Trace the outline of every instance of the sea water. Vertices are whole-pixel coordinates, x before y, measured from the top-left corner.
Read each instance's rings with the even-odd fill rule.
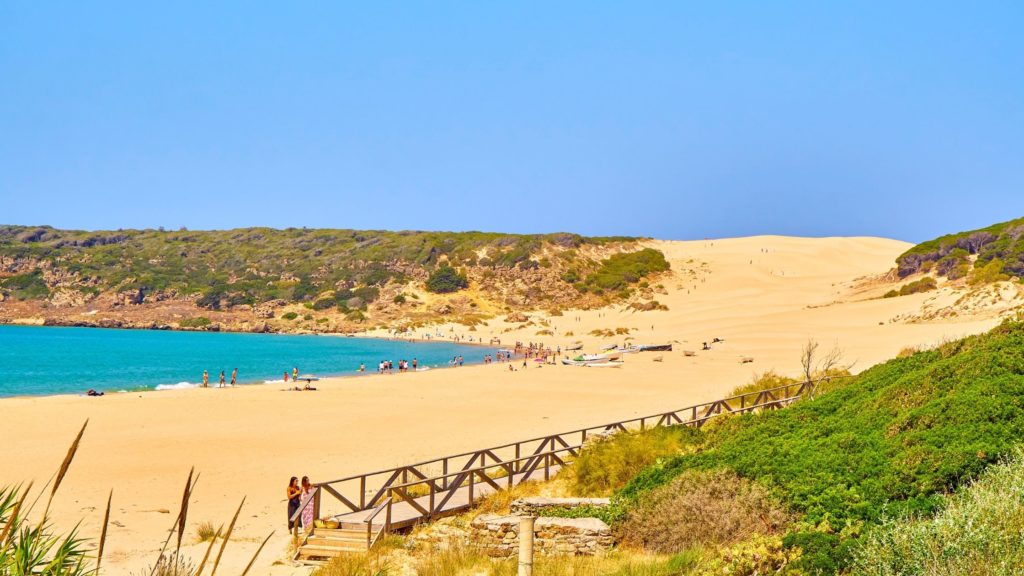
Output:
[[[381,360],[392,360],[397,371],[398,361],[417,359],[420,368],[447,367],[454,356],[463,356],[467,364],[482,362],[485,354],[494,354],[494,349],[447,342],[408,342],[392,340],[332,336],[189,332],[61,327],[0,326],[0,396],[40,395],[82,393],[90,389],[107,392],[194,387],[200,384],[203,370],[209,371],[210,386],[216,386],[222,369],[228,382],[232,369],[238,368],[238,383],[258,383],[279,381],[296,366],[301,374],[330,375],[357,375],[360,364],[365,364],[367,373],[374,373]]]

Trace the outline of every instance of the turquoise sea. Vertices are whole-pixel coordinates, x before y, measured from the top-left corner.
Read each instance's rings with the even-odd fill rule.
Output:
[[[494,349],[443,342],[415,343],[375,339],[323,336],[190,332],[51,327],[0,326],[0,396],[40,395],[82,393],[91,388],[107,392],[130,390],[182,388],[198,385],[204,369],[209,371],[211,385],[216,385],[221,369],[229,380],[232,369],[238,368],[238,383],[259,383],[281,380],[285,371],[297,367],[301,374],[330,375],[357,375],[360,363],[365,363],[368,373],[373,373],[381,360],[393,360],[397,371],[397,361],[417,359],[422,368],[446,367],[453,356],[462,355],[468,364],[481,362],[485,354],[494,353]]]

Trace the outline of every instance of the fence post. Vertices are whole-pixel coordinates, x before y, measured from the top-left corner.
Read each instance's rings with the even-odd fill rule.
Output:
[[[314,492],[313,503],[313,516],[314,520],[320,519],[321,499],[322,489],[318,487]]]
[[[520,518],[519,541],[519,553],[518,576],[532,576],[533,572],[533,550],[534,528],[536,517],[532,516],[526,516]]]

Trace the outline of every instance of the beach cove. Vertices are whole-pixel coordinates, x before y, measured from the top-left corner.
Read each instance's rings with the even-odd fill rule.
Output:
[[[198,387],[203,370],[208,370],[211,386],[217,386],[219,373],[222,369],[229,381],[232,370],[238,368],[238,384],[257,383],[283,384],[284,372],[298,368],[302,373],[320,376],[358,375],[360,365],[364,365],[367,372],[375,372],[380,361],[391,360],[397,365],[400,360],[417,360],[421,369],[447,367],[454,356],[464,357],[467,364],[478,363],[495,349],[449,342],[439,338],[434,342],[412,342],[379,338],[351,338],[305,335],[292,335],[16,326],[0,326],[0,397],[31,395],[82,394],[91,389],[108,393]]]
[[[154,560],[170,525],[190,466],[202,475],[192,498],[191,522],[227,523],[243,496],[248,498],[223,561],[224,573],[239,573],[265,536],[277,529],[254,568],[256,574],[308,574],[308,570],[287,563],[289,540],[285,533],[285,487],[289,477],[306,475],[318,482],[553,433],[657,413],[723,397],[757,373],[772,370],[795,376],[799,371],[799,349],[812,337],[826,346],[839,345],[856,372],[894,356],[902,349],[990,329],[999,319],[967,310],[955,318],[910,322],[896,320],[933,301],[958,301],[955,291],[881,299],[892,284],[869,279],[885,273],[908,244],[885,239],[752,237],[740,239],[685,242],[652,241],[672,263],[671,275],[663,279],[666,294],[657,296],[669,309],[640,313],[620,307],[567,311],[559,316],[528,310],[526,316],[548,322],[556,337],[537,335],[542,327],[495,318],[471,333],[466,326],[439,325],[431,332],[565,346],[579,339],[587,352],[625,339],[594,334],[623,327],[635,343],[674,343],[673,352],[628,355],[621,368],[597,369],[515,363],[468,366],[456,369],[320,380],[317,392],[284,392],[281,384],[114,394],[95,399],[76,395],[0,398],[1,481],[10,483],[33,479],[41,486],[60,463],[70,441],[87,418],[90,422],[76,459],[53,506],[63,528],[82,520],[82,535],[96,537],[109,489],[114,491],[105,573],[136,574]],[[186,554],[197,559],[205,550],[189,533],[184,544]],[[704,352],[700,344],[715,337],[725,340]],[[354,339],[310,336],[314,341],[345,342]],[[484,350],[473,347],[465,359],[482,357]],[[368,334],[385,338],[386,330]]]

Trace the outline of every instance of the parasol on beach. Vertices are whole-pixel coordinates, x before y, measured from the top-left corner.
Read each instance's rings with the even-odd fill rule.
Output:
[[[304,381],[310,383],[314,381],[318,381],[321,379],[314,375],[306,374],[297,376],[292,380],[299,381]]]

